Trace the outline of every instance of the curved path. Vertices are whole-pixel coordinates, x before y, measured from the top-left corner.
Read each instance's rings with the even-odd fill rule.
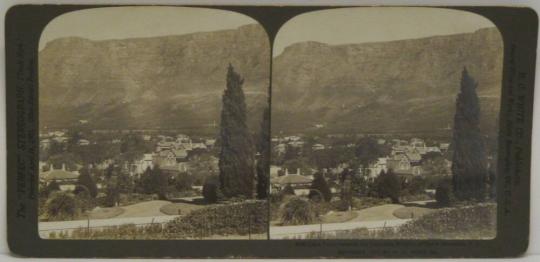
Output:
[[[161,212],[160,209],[163,206],[171,203],[170,201],[158,200],[154,200],[150,201],[142,202],[136,204],[120,207],[125,211],[114,218],[121,218],[142,217],[146,217],[161,216],[168,215]]]
[[[404,205],[398,204],[386,204],[383,205],[367,208],[356,211],[358,214],[358,216],[347,222],[370,221],[390,220],[399,219],[393,215],[393,212],[398,209],[404,207]]]
[[[384,204],[386,205],[377,206],[364,209],[357,211],[358,216],[348,221],[340,223],[330,223],[305,225],[287,226],[274,226],[270,227],[270,239],[295,238],[302,238],[311,232],[333,232],[343,230],[349,230],[358,228],[377,229],[388,227],[397,227],[409,221],[411,219],[400,219],[394,216],[393,212],[398,209],[404,207],[404,205],[396,204]]]

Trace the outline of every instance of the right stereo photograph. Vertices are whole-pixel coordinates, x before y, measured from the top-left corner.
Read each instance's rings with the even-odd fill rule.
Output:
[[[404,7],[358,7],[308,12],[294,17],[282,26],[273,43],[271,107],[270,214],[270,239],[492,239],[496,237],[497,155],[503,60],[503,41],[499,31],[491,21],[474,13],[449,9]]]

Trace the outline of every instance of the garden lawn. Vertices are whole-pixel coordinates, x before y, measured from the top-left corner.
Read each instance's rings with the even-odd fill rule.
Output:
[[[86,213],[85,217],[84,215],[81,219],[86,219],[87,214],[89,218],[92,219],[104,219],[113,218],[118,216],[122,214],[124,211],[122,208],[118,207],[108,207],[104,208],[97,208],[91,211]]]
[[[359,213],[355,212],[351,212],[349,211],[339,212],[332,211],[321,217],[322,223],[340,223],[349,221],[357,217]]]
[[[497,205],[493,203],[482,203],[468,206],[449,208],[441,208],[396,228],[388,228],[381,230],[369,230],[365,228],[360,228],[352,230],[323,233],[322,235],[318,233],[309,234],[304,238],[309,239],[409,239],[493,239],[496,235],[496,215]]]
[[[160,211],[165,214],[168,215],[185,215],[189,213],[194,210],[202,209],[203,208],[207,207],[209,206],[186,203],[172,203],[161,206]]]

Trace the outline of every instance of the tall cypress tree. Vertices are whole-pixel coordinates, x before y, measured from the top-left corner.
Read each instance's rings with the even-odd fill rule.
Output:
[[[452,168],[453,178],[453,189],[456,197],[463,200],[470,199],[483,199],[485,194],[487,169],[484,145],[481,133],[479,128],[480,116],[480,106],[478,96],[476,92],[477,82],[470,76],[465,67],[462,72],[461,85],[461,89],[456,100],[456,110],[453,131],[453,148],[454,150]]]
[[[220,181],[220,187],[224,196],[226,197],[243,196],[249,198],[253,198],[254,184],[254,175],[255,171],[253,147],[250,135],[247,126],[246,106],[244,93],[242,87],[243,79],[239,74],[235,72],[233,67],[229,64],[227,75],[226,87],[222,99],[222,107],[220,129],[221,147],[219,159]]]
[[[96,184],[89,172],[85,167],[80,170],[80,174],[78,178],[78,184],[84,186],[84,190],[88,190],[89,195],[93,198],[97,196],[98,189]]]
[[[257,199],[266,199],[268,195],[269,185],[269,168],[270,146],[270,111],[268,107],[264,109],[260,133],[259,140],[257,144],[257,149],[260,155],[257,162]]]

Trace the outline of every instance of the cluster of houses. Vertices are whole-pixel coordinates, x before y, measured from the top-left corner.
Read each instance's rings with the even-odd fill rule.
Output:
[[[382,171],[386,172],[391,169],[395,174],[406,177],[418,176],[426,173],[421,166],[426,157],[430,154],[443,156],[449,150],[449,143],[439,143],[435,146],[428,146],[424,140],[419,138],[413,138],[409,140],[396,139],[388,140],[380,138],[376,140],[379,145],[386,145],[391,146],[391,153],[387,156],[378,158],[366,168],[360,167],[356,172],[365,178],[372,181],[379,176]],[[309,175],[302,174],[300,169],[293,172],[278,166],[271,166],[270,170],[271,184],[271,190],[280,190],[289,185],[294,189],[296,193],[309,192],[308,188],[314,178]],[[291,136],[282,138],[273,138],[271,141],[277,144],[274,148],[274,154],[280,155],[285,153],[288,146],[295,147],[299,144],[304,145],[301,137],[297,136]],[[318,170],[313,169],[309,170],[311,174],[319,172],[336,175],[340,174],[349,167],[345,162],[336,167],[328,169]],[[320,144],[313,144],[310,148],[314,151],[319,150],[323,150],[331,147]],[[451,167],[451,161],[444,158],[445,167],[449,175]],[[347,143],[346,147],[352,147],[356,145]]]
[[[173,174],[185,172],[188,170],[189,156],[197,152],[206,152],[214,147],[216,140],[214,139],[209,139],[199,142],[194,142],[188,135],[180,134],[175,137],[165,136],[162,135],[158,136],[159,141],[157,143],[155,151],[151,153],[144,154],[141,159],[132,164],[129,172],[133,175],[140,175],[145,172],[148,168],[152,169],[157,165],[165,172]]]
[[[287,147],[300,148],[302,148],[305,144],[305,143],[300,136],[292,135],[294,136],[277,137],[273,137],[271,141],[272,141],[272,143],[276,144],[273,149],[278,155],[282,155],[286,153]],[[331,148],[319,143],[317,143],[310,146],[313,151],[322,150],[329,148]]]
[[[69,139],[69,137],[65,134],[68,133],[64,130],[55,130],[57,131],[52,131],[44,133],[39,133],[40,148],[46,150],[50,148],[52,143],[55,142],[59,144],[67,143]]]
[[[142,135],[143,141],[155,141],[155,148],[153,152],[145,153],[138,159],[131,163],[126,162],[122,163],[117,163],[112,159],[105,160],[101,163],[87,164],[91,168],[95,168],[99,170],[104,170],[113,165],[120,166],[124,172],[137,177],[144,173],[148,168],[152,169],[157,165],[165,173],[172,175],[188,171],[190,159],[196,158],[198,153],[204,153],[214,148],[216,141],[215,139],[200,139],[195,143],[189,136],[179,133],[176,137],[161,135],[153,137],[149,135]],[[39,178],[42,185],[47,185],[53,181],[60,185],[60,190],[74,190],[79,176],[79,171],[84,165],[78,165],[69,169],[63,163],[61,168],[56,168],[51,164],[40,160],[39,165]],[[60,143],[66,143],[68,139],[65,131],[53,131],[44,134],[40,134],[40,148],[45,149],[50,148],[50,141],[53,140]],[[113,139],[107,143],[120,143],[121,139]],[[88,144],[77,143],[83,146]],[[217,158],[214,157],[217,164]]]
[[[387,172],[390,168],[396,174],[404,176],[418,176],[424,174],[424,170],[422,168],[423,161],[430,152],[441,156],[448,151],[449,143],[441,143],[437,146],[427,146],[424,140],[417,138],[412,138],[410,141],[397,139],[389,141],[392,147],[391,152],[389,156],[379,158],[366,169],[361,169],[361,171],[366,170],[364,176],[371,179],[375,179],[382,171]],[[447,170],[451,169],[451,161],[444,159]],[[382,144],[388,143],[383,139],[379,139],[377,143]]]

